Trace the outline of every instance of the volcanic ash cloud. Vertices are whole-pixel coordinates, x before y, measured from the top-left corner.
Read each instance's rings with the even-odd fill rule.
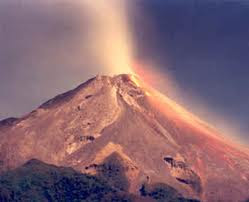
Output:
[[[89,0],[83,0],[81,3],[87,18],[89,22],[87,29],[87,39],[88,51],[90,51],[93,57],[97,59],[99,64],[105,69],[105,73],[112,74],[128,73],[132,73],[131,67],[132,65],[132,42],[128,20],[127,14],[128,12],[128,7],[127,3],[123,0],[109,0],[108,3],[104,0],[95,1]]]

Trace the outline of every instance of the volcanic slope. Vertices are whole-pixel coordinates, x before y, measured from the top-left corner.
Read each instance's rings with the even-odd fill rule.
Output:
[[[249,156],[248,151],[232,143],[222,136],[214,129],[201,120],[185,110],[167,97],[159,93],[132,75],[119,75],[114,77],[104,76],[98,76],[81,85],[75,89],[50,100],[29,114],[19,119],[11,118],[0,122],[0,173],[18,168],[31,159],[36,159],[40,161],[58,166],[70,167],[83,174],[95,176],[107,182],[110,187],[114,187],[122,191],[161,201],[168,201],[163,194],[170,190],[174,190],[174,197],[178,198],[182,197],[211,202],[222,201],[227,202],[246,201],[249,197]]]

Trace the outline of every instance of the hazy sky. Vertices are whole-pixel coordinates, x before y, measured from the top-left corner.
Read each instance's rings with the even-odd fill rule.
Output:
[[[236,134],[242,139],[249,142],[249,44],[249,9],[247,1],[183,0],[137,0],[133,2],[134,7],[129,14],[132,31],[134,38],[135,55],[138,60],[156,64],[157,71],[163,72],[166,78],[168,74],[172,76],[179,91],[176,100],[182,103],[191,111],[196,113],[205,120],[209,120],[212,124]],[[0,119],[12,116],[20,116],[32,110],[42,103],[58,94],[70,89],[98,73],[105,73],[93,59],[94,57],[88,50],[89,31],[91,26],[84,16],[87,10],[83,10],[75,3],[54,3],[26,0],[1,0],[0,5]],[[104,49],[103,54],[108,50]]]
[[[144,2],[139,5],[144,8],[147,18],[147,26],[137,29],[139,49],[144,58],[148,58],[152,57],[160,63],[165,65],[160,68],[168,68],[176,81],[178,86],[181,90],[181,97],[186,106],[192,111],[195,111],[196,102],[198,103],[196,112],[203,118],[211,122],[218,127],[225,128],[226,131],[241,135],[244,141],[249,142],[249,70],[249,1],[203,1],[193,0],[187,1],[183,0],[171,1],[156,0]],[[140,23],[145,21],[140,19]]]

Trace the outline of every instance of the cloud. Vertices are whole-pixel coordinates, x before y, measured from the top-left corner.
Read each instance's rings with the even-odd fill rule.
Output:
[[[108,73],[130,73],[132,64],[132,57],[133,53],[132,48],[131,30],[129,26],[127,12],[128,14],[127,8],[128,9],[127,1],[123,0],[109,0],[107,4],[105,0],[94,1],[90,0],[82,0],[81,4],[84,9],[86,19],[88,19],[90,23],[86,32],[89,47],[88,52],[93,53],[95,59],[97,58],[100,62],[102,67],[106,69]]]

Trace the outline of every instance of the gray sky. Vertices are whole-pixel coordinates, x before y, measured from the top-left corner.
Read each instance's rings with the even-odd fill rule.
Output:
[[[93,35],[92,30],[93,23],[88,19],[87,12],[79,3],[70,3],[70,1],[46,1],[14,0],[0,1],[0,86],[0,119],[11,116],[19,116],[30,111],[42,103],[58,94],[71,89],[88,79],[98,74],[106,73],[96,55],[90,50],[93,46],[89,47],[89,35]],[[95,44],[92,41],[91,45]]]

